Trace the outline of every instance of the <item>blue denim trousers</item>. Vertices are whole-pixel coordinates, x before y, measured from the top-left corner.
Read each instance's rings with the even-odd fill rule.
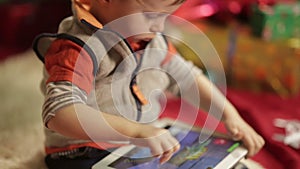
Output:
[[[90,147],[83,147],[81,148],[75,149],[70,151],[66,151],[57,153],[50,154],[45,157],[45,162],[48,168],[49,169],[91,169],[93,165],[108,155],[109,155],[111,150],[102,150]]]

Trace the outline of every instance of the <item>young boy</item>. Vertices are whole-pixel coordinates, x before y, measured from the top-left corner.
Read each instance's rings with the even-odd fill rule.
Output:
[[[169,50],[173,49],[169,41],[158,33],[163,31],[164,22],[167,16],[173,12],[182,4],[184,0],[73,0],[72,4],[74,16],[65,19],[60,25],[58,35],[42,35],[37,38],[35,50],[37,54],[45,64],[45,77],[42,83],[42,88],[45,95],[45,102],[43,106],[43,118],[46,128],[46,163],[49,169],[60,169],[69,168],[76,169],[89,168],[112,150],[124,144],[130,143],[139,146],[149,147],[153,156],[159,157],[162,163],[170,159],[173,153],[179,149],[179,143],[167,130],[153,127],[147,124],[157,118],[160,110],[156,109],[154,105],[158,103],[157,99],[150,98],[152,91],[157,89],[165,91],[175,85],[174,79],[179,82],[186,81],[186,73],[192,74],[196,79],[200,100],[204,102],[203,108],[207,110],[212,100],[211,91],[217,91],[202,73],[199,69],[181,58],[178,54],[174,55],[174,49],[170,58],[165,52],[161,52],[162,49]],[[216,103],[218,109],[223,112],[223,121],[233,139],[241,140],[249,150],[248,156],[252,156],[260,150],[264,144],[263,138],[254,131],[238,114],[236,110],[220,93],[216,92],[219,98],[223,98],[225,103]],[[38,43],[45,37],[56,38],[47,43]],[[178,90],[174,90],[173,94],[178,94]],[[143,49],[155,49],[153,51]]]

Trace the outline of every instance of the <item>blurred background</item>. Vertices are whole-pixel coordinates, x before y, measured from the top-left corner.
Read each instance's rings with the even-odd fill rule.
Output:
[[[189,21],[199,28],[209,39],[220,56],[225,71],[227,82],[227,97],[237,108],[246,121],[256,129],[266,139],[266,147],[252,159],[266,168],[279,169],[289,168],[294,169],[300,168],[300,141],[299,137],[300,129],[300,12],[300,2],[296,0],[189,0],[174,14]],[[0,168],[7,169],[17,168],[43,169],[43,140],[41,116],[41,109],[43,98],[39,89],[39,83],[42,76],[42,65],[31,49],[32,42],[35,36],[43,32],[56,32],[60,21],[71,14],[70,0],[0,0],[1,21],[0,32],[0,124]],[[189,47],[182,43],[176,43],[177,50],[185,57],[206,71],[201,61]],[[292,124],[292,131],[284,127],[279,127],[274,122],[279,119],[283,119],[288,124]],[[291,144],[283,143],[283,138],[298,134]],[[193,32],[182,29],[181,34],[188,38],[193,36]],[[218,74],[204,72],[213,80]],[[172,108],[172,103],[168,106]]]

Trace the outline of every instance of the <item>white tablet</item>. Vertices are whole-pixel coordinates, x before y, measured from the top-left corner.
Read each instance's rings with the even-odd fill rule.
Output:
[[[124,146],[117,149],[100,161],[94,165],[92,169],[103,169],[107,168],[112,169],[213,169],[230,169],[240,161],[247,154],[247,150],[241,146],[240,142],[236,142],[229,139],[222,135],[214,133],[212,136],[206,135],[208,132],[195,127],[191,128],[188,124],[178,122],[174,123],[171,119],[163,119],[152,124],[158,127],[163,127],[169,129],[171,133],[176,139],[180,141],[181,147],[179,151],[175,153],[169,161],[163,164],[159,164],[159,159],[151,156],[149,148],[143,147],[137,147],[133,145]],[[202,138],[207,138],[206,140],[199,141],[200,134]]]

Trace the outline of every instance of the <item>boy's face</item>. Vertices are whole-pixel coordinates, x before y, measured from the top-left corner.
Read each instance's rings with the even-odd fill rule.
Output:
[[[106,11],[105,18],[101,21],[104,21],[105,26],[119,33],[126,38],[130,37],[129,39],[133,41],[139,41],[141,40],[148,41],[153,38],[156,32],[162,32],[164,28],[164,22],[168,15],[172,13],[180,6],[182,2],[179,2],[177,5],[178,0],[111,0],[108,5]]]

